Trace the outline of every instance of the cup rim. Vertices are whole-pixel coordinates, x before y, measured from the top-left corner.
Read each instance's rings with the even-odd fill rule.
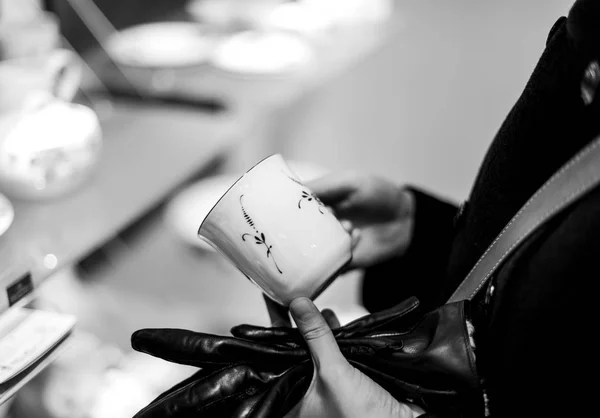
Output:
[[[228,187],[228,188],[211,208],[206,215],[200,225],[197,232],[197,237],[204,239],[200,234],[202,228],[206,221],[210,216],[215,209],[223,199],[233,188],[237,184],[248,174],[253,170],[264,162],[272,158],[277,156],[281,157],[282,154],[276,153],[267,156],[260,160],[238,177],[238,179]]]

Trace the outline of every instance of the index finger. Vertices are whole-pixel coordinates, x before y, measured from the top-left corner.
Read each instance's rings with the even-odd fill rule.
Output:
[[[356,175],[346,172],[342,172],[340,173],[334,173],[316,179],[306,183],[306,186],[326,204],[334,204],[343,200],[356,189]]]

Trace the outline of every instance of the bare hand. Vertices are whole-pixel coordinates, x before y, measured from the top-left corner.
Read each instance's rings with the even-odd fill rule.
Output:
[[[297,298],[290,304],[290,310],[299,329],[307,343],[312,356],[315,370],[312,381],[303,399],[287,414],[285,418],[314,418],[318,417],[341,418],[362,418],[366,417],[391,418],[414,418],[424,413],[420,408],[399,402],[386,391],[367,376],[350,365],[340,351],[332,332],[324,317],[309,298]]]
[[[320,178],[306,184],[321,199],[324,204],[332,208],[336,215],[353,235],[353,258],[351,267],[358,268],[365,268],[402,254],[408,246],[412,237],[412,232],[414,217],[414,198],[410,192],[389,181],[380,178],[350,173],[335,173]]]

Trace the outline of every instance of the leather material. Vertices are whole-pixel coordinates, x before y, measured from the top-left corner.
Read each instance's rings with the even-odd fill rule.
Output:
[[[313,368],[310,360],[304,360],[291,367],[265,372],[259,367],[246,363],[240,362],[216,368],[206,367],[162,394],[137,414],[136,417],[156,418],[171,417],[265,417],[272,416],[270,411],[285,399],[289,399],[297,403],[301,398],[308,387],[312,374]]]
[[[448,303],[472,299],[515,249],[542,225],[595,187],[600,183],[600,137],[598,137],[577,154],[549,179],[527,202],[516,214],[484,253],[460,285],[451,296]]]
[[[137,414],[135,418],[162,417],[282,417],[302,398],[312,379],[313,367],[311,358],[305,343],[296,329],[237,326],[232,333],[242,337],[227,337],[174,329],[144,329],[132,334],[132,345],[135,349],[172,362],[200,367],[201,371],[166,392]],[[460,417],[483,412],[482,398],[467,326],[468,301],[446,305],[426,314],[420,313],[418,300],[411,298],[391,309],[364,317],[334,331],[334,335],[343,354],[351,364],[386,389],[398,400],[414,402],[430,412],[443,411]]]
[[[337,339],[346,339],[363,337],[368,334],[373,334],[380,331],[383,328],[399,330],[409,330],[423,314],[420,308],[419,299],[412,297],[405,300],[393,307],[373,314],[362,317],[349,323],[343,327],[332,330]],[[263,327],[243,324],[230,329],[233,336],[254,341],[259,341],[275,343],[283,343],[296,346],[302,346],[304,340],[297,328],[283,327]]]

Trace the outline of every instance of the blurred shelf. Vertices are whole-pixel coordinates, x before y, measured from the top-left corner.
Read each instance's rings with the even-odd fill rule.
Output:
[[[55,270],[74,263],[110,239],[162,201],[180,185],[226,155],[236,137],[236,129],[240,129],[239,122],[227,111],[214,114],[204,113],[195,109],[144,103],[137,101],[119,101],[106,104],[101,121],[104,140],[103,155],[94,175],[85,185],[71,194],[54,200],[39,202],[14,200],[15,221],[5,235],[0,238],[0,278],[30,270],[35,287]],[[51,255],[55,265],[44,267],[45,255]]]
[[[311,90],[326,83],[341,73],[348,70],[382,46],[403,27],[402,17],[398,9],[386,20],[378,24],[370,23],[351,25],[342,25],[323,36],[306,37],[307,42],[314,50],[314,60],[294,72],[278,75],[250,75],[231,73],[207,63],[181,68],[160,68],[156,69],[116,66],[101,48],[91,49],[84,57],[89,66],[100,78],[104,84],[120,90],[134,89],[150,95],[160,95],[176,96],[191,101],[208,97],[221,97],[234,108],[256,113],[257,109],[271,110],[286,106],[298,99]]]

